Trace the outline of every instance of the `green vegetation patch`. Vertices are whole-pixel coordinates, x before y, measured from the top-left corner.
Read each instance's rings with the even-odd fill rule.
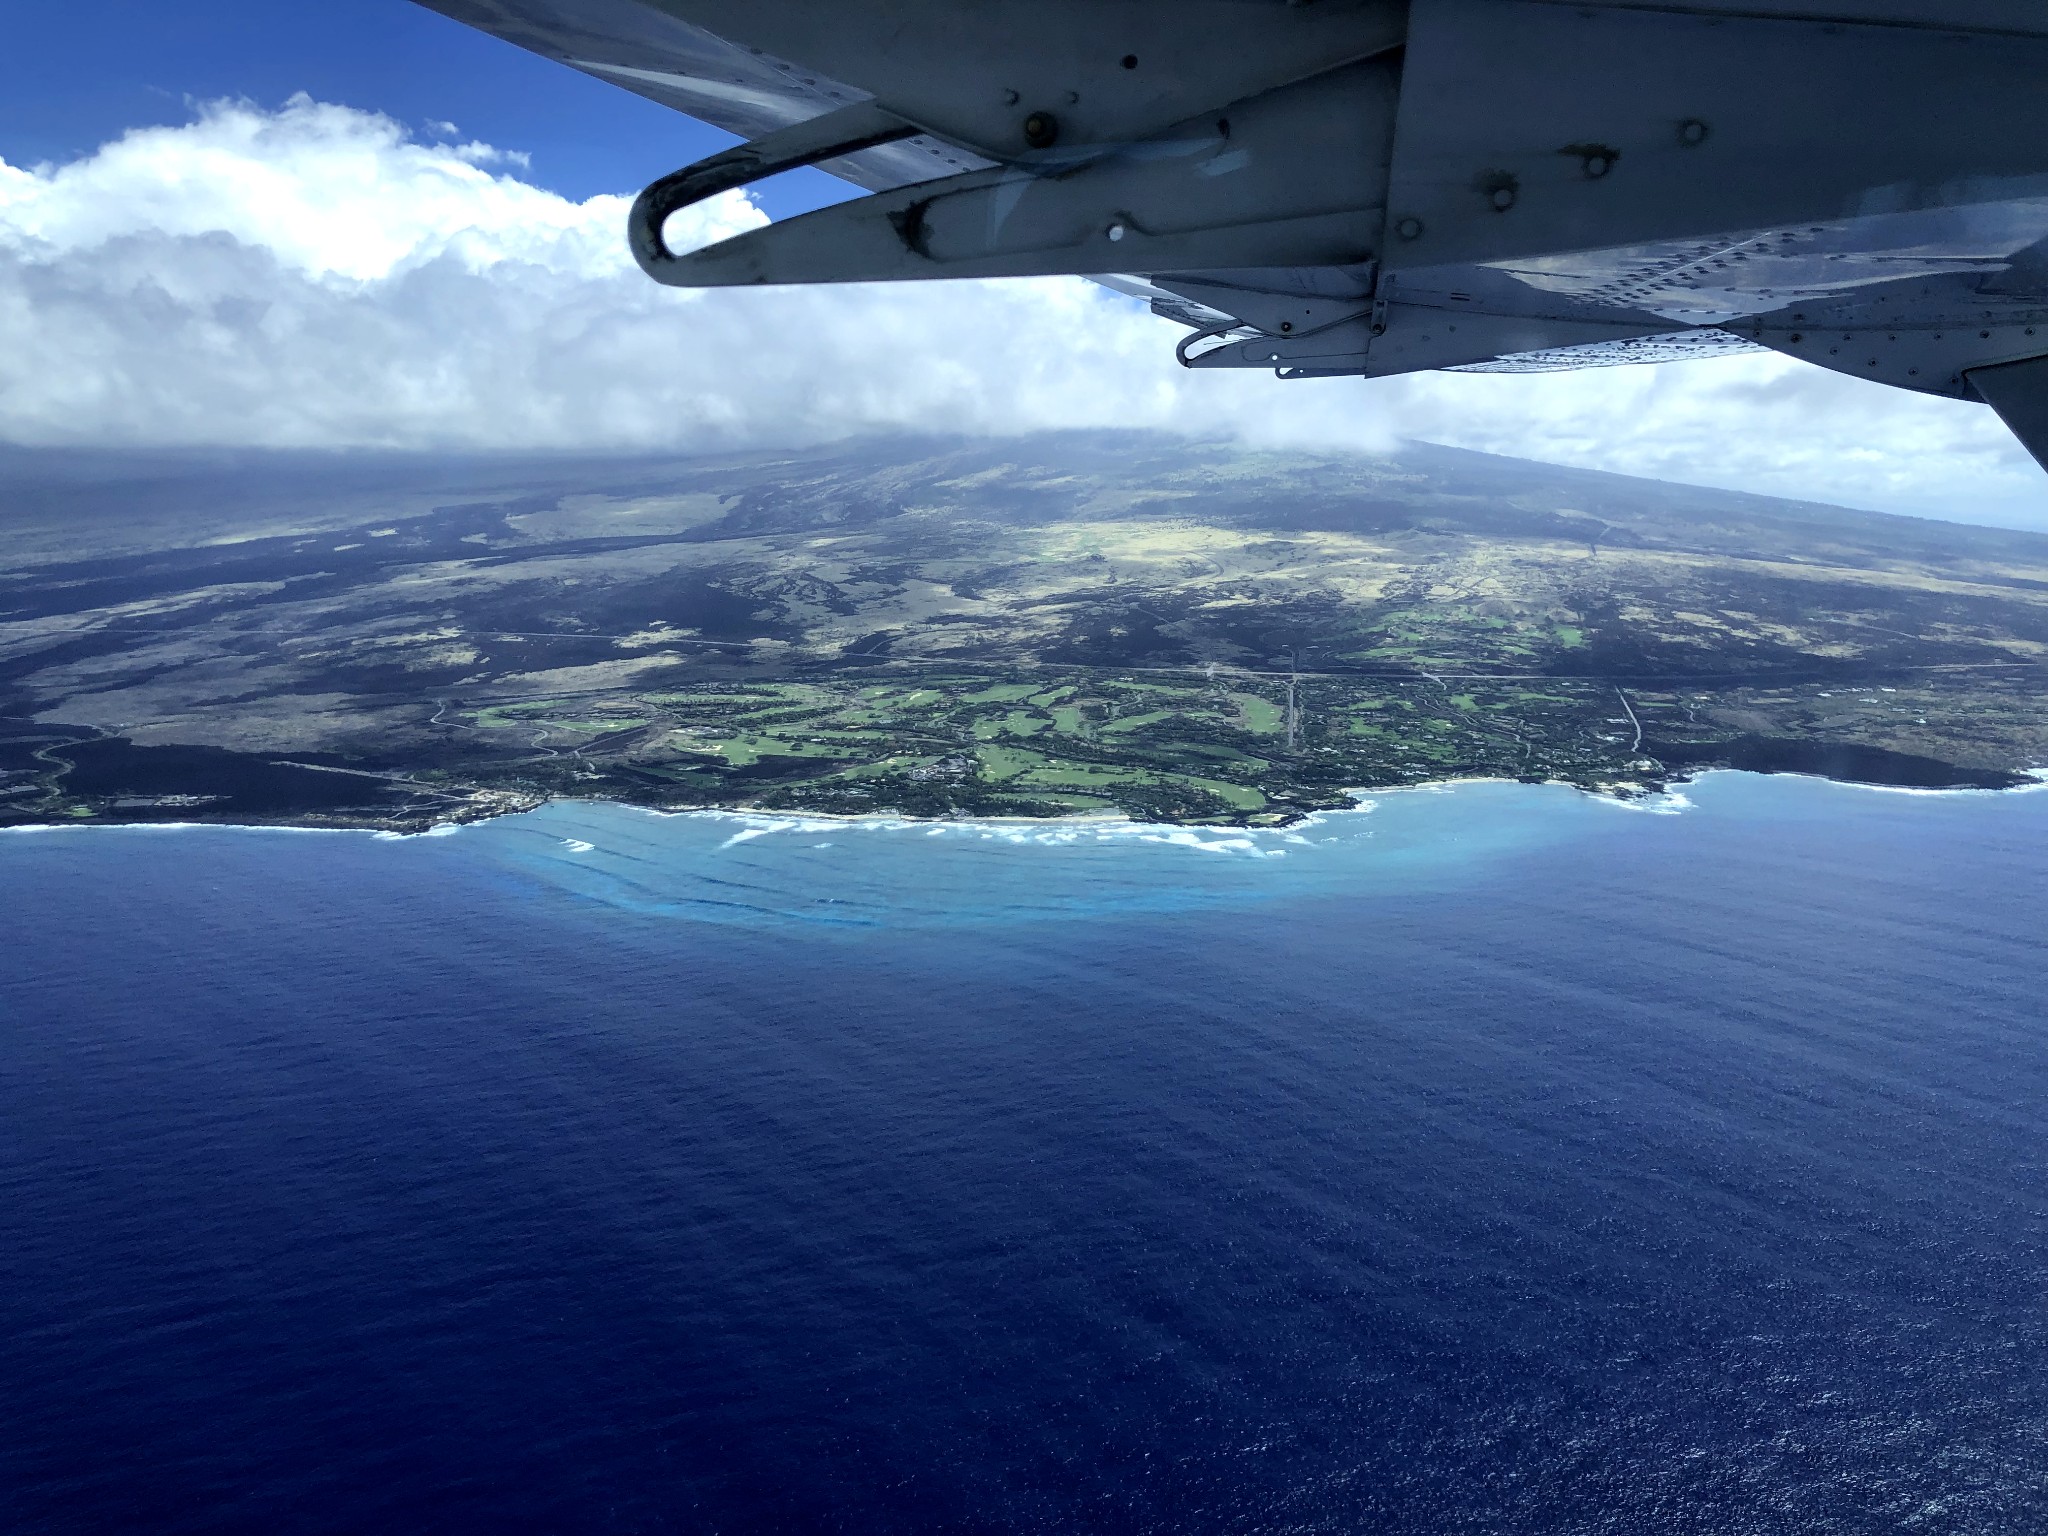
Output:
[[[1039,753],[1013,747],[986,745],[975,748],[983,776],[993,780],[1011,779],[1045,763],[1046,759]]]
[[[975,691],[961,694],[957,702],[964,704],[987,703],[1008,703],[1030,698],[1038,689],[1038,683],[1015,684],[1005,682]]]
[[[1286,716],[1283,707],[1258,695],[1232,695],[1238,704],[1247,729],[1259,734],[1277,734],[1281,729]]]
[[[1159,722],[1176,718],[1179,712],[1172,710],[1159,710],[1140,715],[1121,718],[1107,722],[1100,729],[1102,735],[1111,735],[1128,733]]]
[[[846,755],[827,744],[807,741],[794,741],[772,736],[742,736],[710,743],[702,750],[723,757],[732,767],[750,767],[767,758],[817,758],[841,760]]]
[[[1061,762],[1031,769],[1023,777],[1024,781],[1036,786],[1085,788],[1121,784],[1151,782],[1159,776],[1145,770],[1122,766],[1085,763]]]
[[[1246,811],[1261,811],[1267,804],[1266,796],[1258,789],[1221,780],[1183,776],[1185,782],[1214,795],[1236,809]]]

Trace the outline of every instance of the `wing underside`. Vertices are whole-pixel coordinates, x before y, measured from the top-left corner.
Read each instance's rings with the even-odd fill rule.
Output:
[[[1454,365],[1444,371],[1480,373],[1542,373],[1617,366],[1657,364],[1767,351],[1761,345],[1713,326],[1667,334],[1508,355],[1482,362]]]
[[[871,97],[870,93],[795,63],[734,42],[641,0],[420,0],[431,9],[749,141]],[[991,163],[961,146],[923,135],[820,163],[821,168],[865,190],[882,190],[935,179]]]
[[[422,0],[440,12],[738,135],[748,144],[656,184],[635,211],[634,253],[658,280],[683,286],[1080,273],[1133,296],[1188,331],[1178,351],[1189,367],[1267,367],[1284,377],[1381,376],[1425,369],[1525,373],[1710,357],[1767,348],[1908,389],[1981,400],[2019,375],[1992,373],[2048,354],[2048,136],[2037,103],[2048,68],[2048,9],[2034,0],[1467,0],[889,0]],[[816,164],[871,194],[692,252],[669,251],[661,227],[673,207],[793,164]]]

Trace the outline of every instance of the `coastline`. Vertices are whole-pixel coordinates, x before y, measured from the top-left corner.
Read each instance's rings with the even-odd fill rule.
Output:
[[[1892,795],[1939,798],[2016,795],[2048,790],[2048,767],[2027,769],[2006,785],[1925,786],[1877,783],[1822,774],[1711,766],[1652,781],[1584,785],[1561,779],[1530,781],[1495,775],[1458,776],[1381,786],[1348,786],[1342,791],[1354,803],[1305,812],[1259,827],[1226,822],[1144,821],[1116,811],[1090,811],[1041,817],[930,816],[885,809],[852,813],[760,807],[742,804],[660,807],[609,796],[550,795],[525,797],[529,804],[494,804],[480,814],[417,825],[399,825],[373,818],[80,819],[0,825],[0,835],[84,831],[139,830],[170,832],[209,829],[369,836],[391,842],[451,836],[469,826],[531,814],[553,804],[608,806],[661,818],[731,819],[776,828],[835,827],[918,830],[953,827],[1007,830],[1108,829],[1246,835],[1294,832],[1334,817],[1369,814],[1375,801],[1398,795],[1443,794],[1476,785],[1511,784],[1569,789],[1586,800],[1653,814],[1677,814],[1692,805],[1682,790],[1717,776],[1794,779]]]

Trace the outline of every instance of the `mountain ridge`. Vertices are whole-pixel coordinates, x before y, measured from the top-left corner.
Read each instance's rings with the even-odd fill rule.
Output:
[[[14,720],[0,762],[0,819],[293,816],[272,766],[298,763],[312,821],[415,825],[578,793],[656,804],[1038,815],[1110,810],[1188,821],[1284,819],[1343,801],[1344,789],[1481,773],[1642,790],[1711,764],[1832,762],[1917,783],[2010,784],[2048,756],[2037,685],[2048,646],[2048,535],[1829,507],[1414,445],[1388,456],[1303,454],[1106,430],[992,439],[902,437],[704,457],[419,459],[391,455],[0,452],[0,529],[18,555],[0,575],[0,712]],[[249,789],[206,797],[205,752],[241,754]],[[337,769],[364,775],[359,807],[335,787]]]

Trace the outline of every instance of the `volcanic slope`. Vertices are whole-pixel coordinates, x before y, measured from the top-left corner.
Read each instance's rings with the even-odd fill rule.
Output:
[[[1477,774],[1643,789],[1713,763],[1923,785],[2008,785],[2048,758],[2040,672],[2048,647],[2048,537],[1641,481],[1423,446],[1385,457],[1260,453],[1145,434],[1068,433],[1002,440],[890,440],[801,452],[658,460],[433,460],[355,456],[0,453],[0,821],[216,819],[410,827],[495,813],[566,793],[658,804],[997,816],[1119,811],[1155,819],[1266,824],[1346,801],[1345,790]]]

